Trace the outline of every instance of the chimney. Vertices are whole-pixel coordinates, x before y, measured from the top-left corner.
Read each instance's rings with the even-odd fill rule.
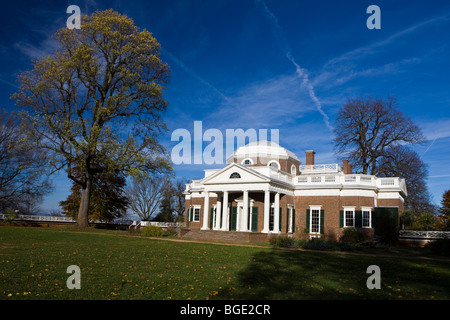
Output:
[[[352,167],[349,163],[348,160],[343,160],[343,168],[344,174],[352,174]]]
[[[314,164],[314,158],[315,152],[312,150],[307,150],[306,153],[306,163],[307,167],[309,165],[313,166]]]

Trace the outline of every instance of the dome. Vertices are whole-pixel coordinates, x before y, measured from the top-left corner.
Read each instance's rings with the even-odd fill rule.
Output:
[[[286,159],[290,158],[296,161],[301,162],[294,153],[282,147],[276,143],[271,141],[267,141],[258,141],[252,142],[235,150],[231,156],[227,160],[228,163],[233,162],[234,157],[239,159],[249,157],[272,158],[282,158]]]

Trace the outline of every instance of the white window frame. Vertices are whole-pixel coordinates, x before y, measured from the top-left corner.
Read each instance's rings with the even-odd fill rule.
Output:
[[[291,165],[291,174],[295,176],[296,174],[297,176],[297,169],[295,165]]]
[[[361,207],[362,215],[362,225],[361,223],[362,228],[372,228],[372,207]],[[364,212],[369,212],[369,226],[364,226]]]
[[[268,166],[277,170],[281,170],[281,167],[279,162],[275,160],[272,160],[268,162],[267,166]],[[278,168],[275,168],[271,166],[272,163],[276,163]]]
[[[287,206],[288,214],[288,233],[294,233],[295,229],[295,221],[293,221],[293,210],[295,209],[293,205],[288,204]]]
[[[252,159],[250,158],[246,158],[242,160],[241,165],[252,165],[254,164]],[[250,162],[249,164],[245,164],[245,162],[248,160]]]
[[[320,235],[320,228],[321,220],[320,222],[321,216],[320,212],[321,214],[322,206],[320,205],[310,205],[310,219],[309,224],[310,228],[309,233],[312,235]],[[318,223],[317,228],[318,231],[316,232],[312,232],[313,223],[313,210],[318,210],[318,220],[317,218]]]
[[[193,205],[193,209],[192,222],[200,222],[201,212],[201,205]],[[195,219],[196,216],[195,211],[197,209],[199,210],[198,219]]]
[[[343,210],[344,229],[346,227],[351,228],[355,228],[355,206],[345,206],[344,205]],[[347,212],[352,212],[352,215],[353,225],[347,225]]]

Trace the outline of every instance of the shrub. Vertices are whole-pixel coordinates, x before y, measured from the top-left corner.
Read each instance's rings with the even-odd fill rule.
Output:
[[[164,230],[162,228],[154,226],[147,226],[142,229],[141,233],[143,236],[154,237],[163,237],[165,234]]]
[[[433,241],[426,244],[425,247],[430,249],[431,252],[435,254],[447,256],[450,256],[450,239],[438,239]]]
[[[303,240],[297,239],[293,237],[283,236],[273,236],[269,238],[269,243],[274,246],[277,247],[296,248],[297,248],[301,247],[304,242]]]
[[[353,228],[345,228],[341,237],[340,238],[340,242],[346,243],[357,244],[361,243],[367,240],[368,238],[366,234],[360,230]]]
[[[303,250],[304,249],[315,250],[331,250],[335,249],[335,248],[334,244],[325,240],[321,238],[311,238],[311,239],[302,245]]]

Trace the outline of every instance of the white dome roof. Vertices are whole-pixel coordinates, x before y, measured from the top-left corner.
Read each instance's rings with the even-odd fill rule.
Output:
[[[231,156],[227,160],[229,163],[234,158],[258,157],[271,158],[271,157],[278,158],[291,158],[300,162],[300,161],[294,153],[282,147],[276,143],[271,141],[267,141],[258,141],[252,142],[235,150]]]

